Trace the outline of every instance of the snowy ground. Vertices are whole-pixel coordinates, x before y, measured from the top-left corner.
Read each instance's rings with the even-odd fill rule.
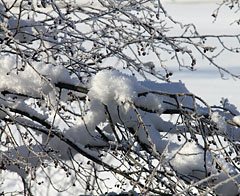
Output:
[[[240,110],[240,81],[232,79],[231,76],[227,76],[223,79],[220,75],[217,69],[213,67],[208,65],[206,61],[202,61],[197,64],[197,71],[193,72],[188,71],[184,70],[180,72],[174,74],[173,80],[182,80],[186,85],[189,90],[196,94],[200,96],[205,100],[211,105],[218,104],[222,97],[228,98],[230,102],[234,103]],[[233,14],[228,10],[224,10],[220,12],[219,18],[214,24],[213,21],[212,12],[217,8],[215,1],[200,1],[174,0],[176,1],[167,0],[164,4],[169,14],[176,18],[180,21],[187,23],[194,23],[198,27],[199,31],[205,34],[230,34],[239,33],[239,26],[235,25],[229,25],[237,18],[237,14]],[[239,58],[228,56],[223,56],[221,59],[221,65],[222,65],[236,73],[240,74],[240,65]],[[198,2],[198,4],[194,3]]]

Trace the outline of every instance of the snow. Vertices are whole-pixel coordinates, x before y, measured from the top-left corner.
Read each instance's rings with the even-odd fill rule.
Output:
[[[18,19],[13,17],[11,17],[7,22],[7,29],[8,29],[12,32],[13,36],[16,32],[18,32],[16,36],[14,38],[18,40],[23,43],[30,43],[33,39],[34,37],[30,35],[33,35],[33,31],[31,26],[35,23],[31,21],[22,20],[21,19],[18,27]]]
[[[132,127],[136,128],[138,125],[138,121],[136,113],[133,110],[128,103],[128,101],[135,102],[135,101],[145,108],[152,109],[156,108],[160,111],[162,110],[161,106],[162,104],[161,99],[154,95],[150,95],[146,97],[142,98],[141,96],[137,102],[137,93],[139,92],[146,91],[147,89],[138,84],[136,78],[127,75],[115,70],[111,71],[100,71],[92,78],[89,89],[87,106],[89,107],[89,111],[84,115],[82,119],[77,126],[66,131],[66,135],[67,134],[76,141],[84,145],[89,144],[99,144],[96,138],[95,127],[101,123],[105,122],[107,118],[103,104],[106,105],[111,115],[111,119],[113,124],[118,123],[123,123],[128,127]],[[111,128],[109,125],[107,132],[111,132]],[[147,104],[152,101],[152,104]],[[141,131],[139,131],[140,136],[141,135]],[[159,138],[157,137],[151,137],[154,138]],[[156,134],[158,132],[155,130]]]
[[[192,176],[196,179],[200,178],[201,179],[205,177],[204,167],[204,155],[202,149],[199,148],[196,144],[192,143],[187,143],[182,147],[172,151],[169,154],[169,158],[170,162],[176,170],[182,174],[186,174]],[[174,157],[172,160],[171,156],[175,156]]]
[[[230,76],[225,74],[223,79],[217,69],[204,60],[199,55],[197,62],[196,71],[192,71],[181,68],[175,67],[175,64],[170,65],[173,72],[172,81],[182,80],[182,81],[192,93],[201,97],[210,105],[214,105],[219,104],[222,98],[228,98],[229,102],[235,104],[239,111],[240,110],[239,93],[236,89],[240,89],[240,83],[238,79],[234,79]],[[239,26],[235,24],[229,25],[237,19],[237,14],[228,9],[227,7],[220,10],[219,17],[216,22],[213,22],[214,18],[211,16],[213,11],[217,8],[217,4],[213,1],[209,1],[205,2],[201,1],[193,1],[185,0],[189,2],[182,5],[183,0],[177,0],[170,4],[169,1],[162,2],[169,15],[185,24],[195,24],[199,32],[203,34],[239,34]],[[230,70],[234,73],[240,74],[239,71],[239,63],[237,60],[239,54],[234,55],[224,53],[218,61],[218,64]],[[237,42],[231,39],[225,39],[225,44],[235,46]],[[171,31],[173,35],[180,32],[180,30],[174,27]],[[214,41],[209,42],[210,45],[217,45]],[[198,2],[198,5],[194,4],[191,2]]]
[[[137,96],[136,91],[137,80],[133,77],[121,74],[119,71],[101,71],[95,75],[91,81],[90,93],[89,91],[88,95],[90,99],[92,98],[97,99],[104,104],[108,104],[114,100],[119,104],[126,102],[127,100],[132,101]]]
[[[234,102],[234,104],[229,102],[230,101],[226,98],[222,98],[221,102],[223,107],[227,110],[231,111],[234,115],[240,115],[240,110],[238,110],[237,106],[235,106],[239,103],[238,102]],[[234,89],[231,90],[234,91]],[[236,105],[234,105],[235,103]]]
[[[239,127],[240,125],[240,115],[238,116],[234,116],[233,118],[233,122],[237,124]]]
[[[0,17],[1,25],[0,38],[2,39],[6,38],[6,35],[10,33],[10,37],[15,37],[13,38],[23,43],[31,43],[34,38],[33,35],[34,35],[32,26],[36,23],[35,22],[31,20],[22,20],[24,19],[19,20],[19,19],[9,15],[9,13],[7,13],[6,14],[5,9],[1,3],[0,8],[0,13],[6,16],[8,16],[3,18],[2,16]]]
[[[201,149],[194,143],[189,142],[175,150],[170,151],[168,155],[168,159],[173,167],[175,169],[181,174],[183,174],[183,179],[186,174],[191,177],[190,181],[198,181],[199,179],[203,179],[207,177],[208,173],[210,173],[214,176],[207,180],[208,186],[212,186],[224,181],[228,179],[227,173],[232,176],[237,175],[232,166],[224,160],[220,159],[217,159],[219,165],[221,165],[221,171],[217,170],[215,165],[216,163],[216,159],[213,159],[212,155],[207,152],[205,156],[203,149]],[[229,190],[231,190],[230,195],[238,195],[238,189],[231,180],[219,185],[216,190],[216,194],[225,196],[229,195]],[[240,177],[234,182],[239,183],[240,181]],[[205,158],[206,160],[206,168],[205,165]]]
[[[79,120],[77,125],[71,128],[64,133],[74,141],[84,145],[104,145],[104,143],[97,139],[99,134],[95,132],[95,127],[100,125],[102,123],[106,123],[110,121],[104,128],[108,133],[112,133],[111,123],[119,123],[136,131],[139,138],[143,143],[150,144],[146,134],[146,128],[155,147],[158,152],[162,153],[168,144],[167,140],[163,139],[159,132],[163,131],[168,132],[168,131],[173,133],[175,130],[174,125],[170,122],[164,121],[160,116],[164,110],[163,98],[169,102],[174,101],[169,98],[162,95],[148,94],[144,96],[137,97],[139,93],[148,92],[158,89],[158,91],[162,90],[166,93],[174,92],[172,85],[175,87],[179,87],[177,91],[180,92],[188,92],[181,82],[179,83],[159,83],[159,84],[152,82],[151,86],[151,81],[141,82],[138,81],[133,77],[115,70],[106,70],[97,73],[92,79],[89,87],[87,107],[89,108],[88,112]],[[145,109],[149,110],[157,111],[157,113],[149,113],[139,110],[139,114],[134,109],[129,102],[136,104],[139,107],[147,108]],[[111,116],[111,122],[107,116],[103,104],[106,106]],[[148,126],[138,126],[143,123]],[[142,119],[138,118],[140,113]]]
[[[171,94],[175,92],[180,93],[190,93],[182,82],[176,83],[158,83],[150,81],[138,81],[133,77],[115,70],[106,70],[97,73],[91,80],[89,86],[89,91],[87,95],[87,106],[89,109],[85,115],[79,120],[77,125],[64,131],[64,134],[74,142],[83,146],[90,145],[105,145],[104,141],[97,139],[101,136],[95,131],[95,127],[103,123],[108,123],[104,104],[108,109],[113,121],[106,125],[104,130],[111,134],[112,132],[110,123],[119,123],[136,130],[136,134],[141,142],[149,145],[149,142],[153,144],[155,149],[160,153],[163,153],[167,147],[168,155],[164,161],[170,162],[173,168],[180,173],[192,176],[193,180],[205,178],[204,158],[204,154],[203,150],[193,143],[188,143],[182,147],[174,142],[168,140],[159,133],[163,131],[172,133],[176,131],[172,122],[164,121],[161,117],[162,112],[167,108],[165,102],[175,101],[163,94],[155,94],[149,93],[145,96],[138,97],[139,93],[151,92],[153,91]],[[43,74],[52,81],[66,81],[66,76],[64,73],[64,69],[56,70],[49,65],[44,68],[39,68],[37,63],[35,67]],[[63,160],[69,160],[68,147],[65,143],[55,137],[50,139],[48,144],[53,148],[59,150],[59,154]],[[215,111],[211,116],[212,121],[216,124],[219,133],[226,133],[226,127],[225,118]],[[23,93],[28,93],[34,90],[26,87],[26,83],[21,83],[24,85],[16,87],[17,82],[12,79],[12,89],[7,89]],[[139,115],[129,103],[130,102],[149,110],[155,110],[159,113],[148,113],[138,109]],[[32,84],[35,88],[43,88],[42,83],[35,71],[31,72],[36,79]],[[221,182],[229,177],[221,172],[213,183]],[[207,170],[211,170],[212,165],[214,161],[208,153],[207,158]],[[24,171],[16,169],[16,167],[9,167],[9,171],[15,171],[24,177]],[[23,72],[17,73],[22,80],[29,80],[28,75]],[[237,190],[232,182],[227,182],[235,194]],[[229,165],[222,163],[225,167],[224,170],[229,171],[234,174]],[[4,73],[16,74],[10,70],[4,70]],[[16,107],[21,108],[27,107],[21,103]],[[226,186],[226,183],[220,186],[216,189],[222,191],[222,186]],[[192,103],[192,97],[191,101],[181,100],[187,104]],[[89,150],[89,153],[93,153],[97,158],[97,154]],[[54,75],[50,78],[46,73]],[[2,83],[0,88],[6,89]],[[33,115],[36,113],[27,109]],[[150,141],[146,134],[146,131],[150,137]],[[11,58],[4,61],[14,60]],[[38,116],[44,119],[44,116]],[[140,113],[141,119],[138,118]],[[212,173],[216,173],[215,169]],[[239,120],[237,116],[235,119]],[[9,58],[7,55],[5,58]],[[29,68],[29,71],[33,69]],[[10,79],[4,79],[9,81]]]
[[[41,63],[33,62],[32,65],[25,65],[20,62],[16,57],[8,55],[0,55],[0,63],[1,67],[0,72],[1,77],[0,86],[0,90],[2,91],[6,90],[12,92],[16,92],[22,94],[26,94],[26,95],[39,97],[41,94],[48,94],[54,90],[50,84],[53,83],[63,82],[67,82],[71,84],[73,80],[70,77],[67,69],[61,66],[54,66],[50,64]],[[41,77],[42,74],[45,78]]]
[[[8,170],[14,172],[15,172],[20,176],[24,178],[26,178],[26,176],[28,176],[29,167],[38,167],[40,163],[39,159],[44,158],[44,156],[41,156],[42,151],[41,150],[38,146],[35,146],[31,149],[30,149],[23,145],[24,146],[19,146],[14,149],[10,149],[9,151],[4,152],[0,152],[0,162],[5,165],[3,166]],[[29,165],[27,164],[28,162],[29,164]]]
[[[135,77],[127,75],[115,70],[111,71],[108,70],[99,72],[92,78],[90,86],[88,96],[91,101],[95,99],[106,105],[114,104],[115,103],[119,105],[124,105],[127,111],[129,106],[125,103],[128,101],[134,102],[137,106],[145,108],[151,110],[156,110],[160,114],[167,108],[172,108],[172,106],[168,104],[163,104],[163,101],[172,103],[176,105],[176,100],[167,95],[178,93],[181,94],[187,93],[190,94],[190,93],[185,86],[181,81],[177,82],[165,83],[157,83],[149,80],[143,81],[137,81]],[[179,96],[179,102],[184,106],[188,107],[193,108],[193,100],[191,96]],[[160,94],[147,93],[152,91],[160,92]],[[146,93],[141,96],[137,96],[142,93]]]
[[[141,107],[146,108],[146,104],[149,110],[155,111],[160,114],[162,113],[164,109],[162,108],[164,108],[163,103],[163,98],[160,97],[153,94],[147,94],[146,96],[142,96],[137,99],[135,103],[138,107]]]
[[[217,132],[221,133],[225,133],[227,129],[227,125],[225,121],[225,117],[224,117],[217,112],[213,112],[211,116],[211,118],[216,125],[217,127]]]
[[[134,77],[120,72],[116,70],[107,70],[99,72],[91,78],[86,104],[87,110],[77,121],[76,125],[63,131],[67,138],[83,147],[87,145],[105,145],[100,136],[95,130],[96,126],[104,126],[103,131],[107,133],[114,143],[111,124],[119,123],[126,127],[134,129],[141,142],[149,145],[149,141],[146,134],[147,131],[154,146],[159,153],[163,153],[167,148],[167,155],[164,159],[165,162],[170,162],[172,167],[180,173],[191,176],[191,180],[202,179],[207,176],[204,165],[204,150],[195,144],[188,142],[186,145],[182,146],[164,136],[161,132],[170,133],[177,133],[182,130],[176,130],[175,126],[172,122],[163,120],[162,113],[167,109],[177,108],[166,103],[171,103],[176,105],[176,101],[168,96],[175,93],[188,94],[192,92],[203,95],[204,99],[211,103],[220,100],[218,97],[223,95],[223,88],[220,87],[223,81],[227,83],[227,88],[226,96],[230,96],[239,107],[239,93],[237,90],[240,84],[230,85],[233,81],[227,80],[219,81],[213,71],[207,69],[205,64],[200,64],[199,71],[200,75],[196,77],[195,73],[189,76],[187,72],[174,74],[174,81],[182,80],[178,82],[164,83],[153,82],[149,80],[143,81],[139,81]],[[14,56],[0,55],[0,74],[1,78],[0,83],[0,91],[8,91],[25,94],[38,97],[43,94],[49,96],[53,102],[56,97],[54,83],[63,82],[73,84],[75,80],[70,77],[68,71],[63,67],[50,64],[32,62],[32,65],[22,65]],[[206,158],[207,160],[206,169],[216,175],[216,179],[211,183],[214,185],[229,178],[224,171],[218,172],[215,167],[215,158],[207,152]],[[226,117],[218,112],[211,113],[211,119],[217,128],[217,133],[222,134],[228,133],[226,121]],[[58,149],[63,160],[68,160],[68,145],[56,137],[49,139],[49,145],[55,149]],[[218,186],[216,190],[218,194],[228,195],[230,189],[232,194],[238,194],[237,188],[231,180]],[[48,116],[38,113],[27,106],[23,99],[12,107],[24,110],[37,117],[46,120]],[[233,122],[240,126],[240,118],[238,108],[225,101],[224,107],[234,112],[237,116],[232,117]],[[178,97],[182,106],[193,108],[193,100],[191,96],[186,95]],[[229,175],[234,176],[235,172],[230,164],[221,159],[217,159]],[[17,172],[21,176],[25,176],[26,173],[16,167],[9,167],[8,170]],[[30,151],[21,147],[18,152],[24,156]],[[15,27],[16,23],[15,18],[8,21],[10,27]],[[153,91],[161,92],[160,94],[148,93],[141,96],[139,94]],[[134,103],[141,117],[140,120],[135,108],[129,103]],[[233,133],[232,139],[240,140],[238,135]],[[98,153],[90,150],[88,152],[97,157]],[[158,112],[153,114],[144,111],[144,109]],[[111,115],[111,119],[108,118],[106,107]],[[0,113],[0,118],[4,118],[7,115]],[[180,9],[183,16],[188,15]],[[23,28],[25,30],[31,33],[31,29]],[[32,164],[36,163],[36,159],[32,159]],[[240,131],[235,128],[230,131]],[[18,37],[20,41],[25,38]],[[21,24],[27,24],[23,20]],[[4,107],[5,102],[0,103]],[[34,152],[38,152],[37,148]]]
[[[164,82],[159,83],[148,80],[146,80],[141,82],[140,83],[140,84],[149,90],[163,92],[164,94],[164,92],[171,95],[172,94],[191,94],[191,93],[186,87],[184,83],[180,80],[177,82],[164,83]],[[185,95],[187,96],[178,96],[178,100],[182,105],[183,106],[193,108],[193,100],[191,96]],[[166,95],[167,96],[162,96],[162,101],[173,103],[175,105],[177,105],[176,100]],[[171,105],[170,104],[164,105],[165,109],[170,108],[168,109],[172,109]]]

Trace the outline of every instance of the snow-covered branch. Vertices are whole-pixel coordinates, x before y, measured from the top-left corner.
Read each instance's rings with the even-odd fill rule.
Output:
[[[91,4],[82,2],[78,3],[71,1],[16,1],[12,3],[2,0],[0,4],[0,67],[0,170],[12,171],[19,175],[24,185],[24,194],[32,194],[32,189],[46,180],[57,192],[72,190],[76,190],[80,193],[101,194],[113,190],[113,183],[123,191],[131,190],[141,194],[173,195],[216,194],[228,195],[230,189],[232,195],[238,195],[240,177],[239,173],[240,111],[225,98],[220,105],[211,106],[199,96],[189,91],[182,81],[172,82],[171,77],[174,73],[169,69],[170,63],[194,70],[198,61],[196,51],[212,65],[238,79],[238,75],[221,66],[215,61],[222,51],[237,53],[239,46],[233,48],[225,46],[223,38],[239,40],[239,35],[200,35],[194,25],[185,25],[170,17],[160,1],[106,1],[99,0]],[[53,172],[66,176],[64,187],[58,187]],[[181,33],[175,36],[171,35],[169,26],[181,27]],[[206,44],[207,39],[217,40],[218,46],[214,47]]]

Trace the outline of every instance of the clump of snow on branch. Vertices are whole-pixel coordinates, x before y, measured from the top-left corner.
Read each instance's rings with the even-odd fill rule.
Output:
[[[12,16],[6,16],[8,15],[5,10],[5,9],[1,3],[0,5],[0,22],[1,20],[0,29],[0,38],[2,39],[6,38],[10,35],[9,33],[11,32],[11,35],[14,35],[14,38],[22,43],[31,43],[34,38],[34,34],[32,26],[33,26],[35,22],[31,20],[26,20],[20,19],[16,17]]]
[[[96,139],[91,141],[91,136],[95,135],[95,127],[101,123],[107,122],[108,117],[105,110],[104,105],[106,106],[111,117],[112,124],[118,123],[123,124],[127,127],[137,128],[139,121],[137,116],[133,109],[128,102],[137,103],[142,107],[146,108],[149,110],[154,109],[162,112],[163,108],[162,98],[156,95],[149,95],[145,97],[138,97],[138,93],[143,92],[149,91],[149,89],[143,86],[133,77],[122,73],[118,71],[112,70],[114,71],[102,71],[96,74],[91,80],[89,89],[87,107],[88,105],[89,111],[83,117],[79,124],[70,130],[66,132],[69,135],[76,141],[84,145],[92,143],[96,143]],[[149,114],[149,117],[146,113],[143,119],[145,121],[152,124],[151,119],[155,115],[154,121],[156,119],[162,119],[156,114]],[[104,130],[111,133],[112,132],[111,127],[108,123]],[[160,135],[153,125],[153,130],[149,132],[153,135],[155,134]],[[153,139],[161,138],[152,136]],[[138,134],[142,135],[142,130]],[[146,135],[143,140],[145,141]]]
[[[14,149],[10,149],[10,151],[2,152],[0,150],[0,162],[2,166],[3,167],[8,170],[14,172],[15,172],[20,176],[25,178],[28,174],[28,171],[30,171],[30,168],[28,167],[38,167],[40,164],[39,158],[41,157],[41,149],[35,145],[31,150],[25,146],[19,146]],[[19,158],[21,159],[16,159]],[[1,173],[1,169],[0,171]]]
[[[239,127],[240,125],[240,116],[234,116],[233,118],[233,122],[237,124]]]
[[[53,87],[49,84],[57,83],[61,81],[68,81],[70,84],[72,80],[69,75],[67,69],[62,66],[54,66],[50,64],[39,63],[35,62],[31,65],[20,64],[22,63],[18,59],[13,56],[4,55],[0,57],[0,63],[1,67],[0,72],[1,77],[0,86],[1,91],[7,90],[7,91],[19,93],[31,96],[38,96],[42,93],[43,94],[48,94],[53,91]]]
[[[179,149],[174,150],[168,155],[174,155],[174,159],[173,157],[172,161],[170,157],[171,163],[172,164],[174,168],[182,174],[190,174],[197,178],[198,177],[202,178],[204,175],[204,171],[201,170],[203,166],[204,162],[203,155],[204,157],[203,152],[198,146],[193,143],[188,143]]]
[[[224,160],[220,158],[216,159],[212,153],[212,155],[208,152],[205,153],[203,149],[202,149],[194,143],[186,143],[185,145],[171,151],[168,156],[168,160],[174,169],[184,176],[187,175],[189,178],[191,175],[191,181],[197,181],[197,180],[206,178],[209,176],[213,176],[208,179],[203,183],[208,183],[212,186],[218,184],[219,184],[215,190],[218,194],[223,195],[228,195],[230,189],[231,191],[231,195],[237,195],[238,191],[238,186],[234,185],[239,183],[240,179],[237,173],[234,169],[232,165],[228,163]],[[236,174],[236,178],[232,180],[229,179],[229,175],[230,176],[234,177]]]
[[[100,105],[105,104],[109,109],[113,123],[124,123],[124,126],[131,127],[138,132],[136,134],[141,142],[149,145],[149,141],[146,136],[144,128],[146,128],[149,134],[151,141],[158,152],[163,153],[167,147],[168,155],[165,160],[170,162],[173,168],[184,175],[192,176],[192,180],[203,179],[206,177],[207,171],[215,174],[215,178],[210,182],[214,185],[229,178],[225,173],[226,172],[233,177],[235,173],[231,165],[223,160],[219,160],[222,167],[223,167],[221,171],[216,169],[216,163],[213,157],[208,152],[205,156],[204,150],[194,143],[188,143],[182,147],[174,142],[170,142],[164,139],[159,132],[161,129],[167,132],[175,128],[171,122],[164,121],[160,116],[162,111],[168,107],[162,101],[173,102],[173,100],[167,96],[159,96],[150,93],[145,96],[138,97],[139,93],[154,91],[170,93],[189,93],[184,84],[180,83],[159,84],[149,81],[138,82],[135,78],[121,73],[117,71],[101,71],[91,80],[90,90],[88,94],[89,100],[90,113],[86,115],[87,118],[85,126],[88,127],[88,122],[94,122],[98,124],[105,121],[107,118],[102,106]],[[212,121],[216,124],[218,132],[225,133],[226,127],[225,118],[216,112],[214,112],[211,117]],[[138,109],[141,119],[138,118],[134,110],[126,103],[126,99],[141,107],[156,111],[161,111],[159,114],[147,113]],[[223,186],[231,187],[232,191],[237,193],[238,189],[231,180],[221,185],[220,184],[216,190],[220,194],[223,190]],[[189,106],[193,103],[192,96],[184,97],[179,102]],[[89,116],[93,117],[92,112],[98,114],[98,118],[89,118]],[[139,120],[142,120],[146,127],[138,125],[142,123]],[[112,129],[109,125],[104,129],[107,130]],[[82,126],[77,130],[81,131]],[[103,114],[99,114],[101,110]],[[117,106],[119,107],[117,111]]]
[[[117,105],[123,106],[127,100],[134,100],[137,96],[136,92],[137,82],[134,78],[123,74],[117,71],[103,71],[96,74],[92,79],[89,85],[90,85],[89,89],[87,106],[90,110],[83,117],[79,124],[70,130],[69,129],[66,133],[72,137],[75,141],[80,143],[84,145],[89,144],[96,144],[97,140],[93,140],[92,137],[97,135],[94,131],[97,125],[106,121],[107,117],[104,108],[104,104],[108,107],[111,114],[112,119],[115,123],[120,121],[117,112]],[[128,106],[125,110],[129,110],[129,104]],[[120,109],[123,109],[124,111],[124,107]]]
[[[223,99],[219,102],[222,104],[223,108],[230,111],[236,115],[240,115],[240,112],[237,107],[233,104],[231,104],[227,98],[221,98]]]
[[[164,92],[168,94],[190,94],[189,90],[186,87],[184,83],[182,83],[182,81],[177,82],[165,83],[159,83],[148,80],[147,80],[139,82],[141,85],[149,90],[153,91],[157,91]],[[182,96],[177,98],[179,98],[178,102],[179,101],[180,102],[182,106],[192,108],[194,104],[193,99],[191,96]],[[176,100],[173,99],[168,96],[162,96],[162,101],[172,103],[173,105],[177,105]],[[172,109],[176,107],[170,104],[166,104],[164,105],[165,109]]]
[[[212,112],[211,118],[216,125],[217,127],[217,131],[220,133],[225,133],[227,129],[227,125],[225,121],[225,117],[220,115],[218,112],[214,112],[213,114]]]
[[[112,127],[117,123],[124,125],[124,127],[134,130],[140,142],[149,145],[153,144],[156,151],[160,153],[167,152],[167,156],[164,157],[164,161],[170,164],[179,174],[190,176],[193,181],[206,178],[206,172],[211,172],[215,178],[210,178],[212,186],[229,178],[227,174],[234,176],[235,172],[231,165],[223,160],[217,159],[220,163],[217,164],[214,157],[209,153],[204,154],[204,150],[194,143],[188,143],[182,147],[177,143],[167,140],[160,132],[173,133],[177,131],[173,123],[162,119],[161,115],[166,109],[177,108],[176,100],[170,96],[175,93],[188,94],[179,96],[179,103],[185,106],[193,108],[193,98],[183,83],[157,83],[150,81],[145,81],[139,82],[132,76],[127,75],[115,70],[106,70],[98,72],[90,81],[86,102],[87,111],[78,120],[76,125],[63,131],[65,137],[82,146],[90,145],[97,146],[106,145],[106,141],[103,141],[100,134],[96,130],[96,126],[102,126],[104,133],[108,139],[114,142],[116,138],[113,132]],[[27,65],[21,70],[21,63],[14,57],[5,55],[0,57],[0,63],[2,68],[0,71],[1,78],[0,85],[0,90],[14,92],[34,96],[38,96],[42,94],[52,94],[54,88],[56,83],[61,82],[74,83],[68,72],[64,67],[34,62],[32,65]],[[68,145],[56,137],[50,139],[48,144],[54,149],[58,150],[60,157],[64,160],[68,160]],[[216,112],[212,112],[211,119],[214,122],[219,133],[225,133],[227,128],[225,118]],[[234,184],[236,180],[230,181],[220,185],[216,189],[217,193],[224,193],[224,186],[230,187],[233,192],[237,194],[238,189]],[[35,110],[26,109],[32,114],[42,119],[47,119],[46,115],[37,115]],[[27,107],[23,102],[16,105],[16,108],[23,109]],[[239,125],[240,120],[240,116],[235,116],[232,121]],[[9,167],[9,170],[14,171],[22,175],[22,170],[17,170]],[[98,153],[90,150],[97,158]],[[217,170],[216,165],[221,165],[221,169]],[[162,93],[157,94],[151,93],[153,91]],[[147,138],[146,131],[151,139]]]
[[[127,100],[132,100],[136,98],[137,94],[136,95],[137,85],[137,81],[134,77],[128,76],[117,71],[103,71],[96,74],[96,75],[91,81],[91,85],[89,94],[88,94],[90,98],[98,99],[98,100],[104,104],[108,104],[108,103],[113,101],[114,100],[119,104],[123,103]]]
[[[146,127],[152,141],[154,144],[157,151],[162,153],[168,144],[168,142],[160,133],[161,131],[168,132],[174,132],[175,130],[174,125],[168,121],[164,121],[161,117],[162,112],[169,107],[164,104],[163,100],[176,105],[176,101],[168,96],[159,95],[148,93],[143,96],[139,96],[140,93],[155,91],[162,91],[166,93],[173,93],[175,88],[180,93],[187,93],[188,91],[182,82],[165,84],[148,81],[139,82],[132,76],[127,75],[115,70],[106,70],[98,73],[91,80],[89,87],[87,107],[89,108],[88,112],[85,114],[75,127],[68,129],[65,133],[75,141],[84,145],[89,144],[96,145],[100,145],[99,140],[95,139],[98,135],[95,130],[96,126],[101,125],[101,123],[107,123],[104,129],[107,133],[112,133],[111,122],[114,126],[117,123],[123,124],[126,127],[130,128],[136,131],[137,136],[139,137],[140,141],[149,145],[149,141],[146,135]],[[187,104],[186,100],[192,101],[192,98],[183,98],[181,101]],[[108,119],[104,106],[104,104],[107,108],[111,119]],[[133,107],[135,104],[138,109],[139,114],[138,115]],[[156,113],[146,112],[144,110],[157,112]],[[145,124],[147,126],[138,126]],[[176,146],[174,144],[170,147]]]
[[[147,94],[146,96],[142,96],[140,97],[136,100],[136,104],[139,106],[145,107],[147,102],[148,109],[153,110],[151,111],[155,111],[161,114],[163,110],[163,99],[152,94]]]
[[[34,34],[32,28],[34,21],[20,20],[19,27],[18,24],[18,19],[16,18],[12,17],[7,21],[8,25],[7,27],[14,35],[17,31],[17,36],[16,34],[15,39],[19,40],[22,43],[27,42],[25,43],[30,43],[33,39],[34,38],[33,35]]]

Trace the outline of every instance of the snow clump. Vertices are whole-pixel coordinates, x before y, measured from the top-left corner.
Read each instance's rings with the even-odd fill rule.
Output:
[[[68,81],[66,82],[71,83],[71,79],[67,70],[67,69],[62,66],[54,66],[50,64],[46,64],[34,62],[31,66],[29,65],[25,65],[21,64],[16,57],[8,55],[0,55],[0,67],[1,65],[0,73],[1,77],[0,84],[0,90],[2,91],[6,90],[11,92],[15,92],[31,96],[39,96],[40,93],[49,94],[53,89],[50,84],[53,83]],[[16,61],[18,65],[16,67]]]
[[[234,116],[233,118],[233,122],[237,124],[239,127],[240,125],[240,115],[238,116]]]
[[[117,71],[104,71],[97,73],[95,77],[91,80],[91,84],[90,91],[88,95],[89,97],[93,99],[97,99],[101,102],[105,104],[109,104],[108,103],[113,101],[114,100],[119,104],[123,103],[127,100],[133,101],[136,98],[137,94],[136,92],[137,88],[137,80],[133,77],[128,76]]]
[[[227,127],[226,120],[225,122],[225,117],[220,115],[218,112],[213,112],[211,116],[212,121],[216,124],[218,132],[221,133],[226,133]]]
[[[124,106],[127,111],[129,104],[125,104],[128,100],[140,106],[146,108],[150,110],[155,110],[161,113],[163,110],[163,101],[162,97],[150,93],[145,96],[138,97],[138,94],[144,92],[148,92],[152,90],[146,87],[135,78],[135,77],[127,75],[115,70],[111,71],[102,71],[98,73],[92,78],[90,86],[90,90],[88,94],[89,99],[91,100],[95,99],[106,105],[110,105],[115,104]]]
[[[71,129],[66,131],[67,135],[83,145],[90,144],[99,144],[97,140],[92,138],[97,136],[95,128],[105,122],[105,129],[108,133],[112,133],[112,128],[108,125],[111,123],[115,124],[118,123],[123,124],[127,127],[137,127],[139,124],[136,113],[129,102],[136,104],[140,106],[149,110],[157,110],[158,112],[163,110],[162,107],[163,107],[162,98],[159,96],[152,94],[145,96],[138,97],[138,93],[146,92],[150,91],[150,89],[143,87],[134,77],[127,75],[115,70],[106,70],[97,73],[92,79],[89,85],[88,99],[87,103],[88,111],[82,118],[78,123],[78,125]],[[143,118],[143,121],[149,124],[151,120],[146,113]],[[154,135],[160,138],[158,131],[153,127],[154,131],[150,131],[150,135]],[[108,115],[105,110],[107,109],[111,117],[111,122],[109,122]],[[160,120],[160,116],[156,117]],[[143,111],[139,110],[141,113]],[[141,132],[139,130],[139,135]]]
[[[208,185],[215,186],[215,192],[219,195],[225,196],[232,195],[238,195],[238,188],[235,184],[239,184],[239,177],[237,173],[232,166],[232,165],[227,162],[223,159],[219,158],[217,164],[209,152],[205,153],[203,149],[202,149],[194,143],[189,142],[182,146],[177,149],[171,151],[168,155],[167,159],[170,163],[173,168],[179,173],[187,176],[191,176],[193,182],[200,180],[198,179],[203,179],[207,177],[207,175],[211,175],[207,181],[202,183],[207,183]],[[236,177],[233,182],[229,177],[229,176]],[[221,167],[217,168],[218,163]],[[229,194],[229,190],[231,190],[231,194]]]

